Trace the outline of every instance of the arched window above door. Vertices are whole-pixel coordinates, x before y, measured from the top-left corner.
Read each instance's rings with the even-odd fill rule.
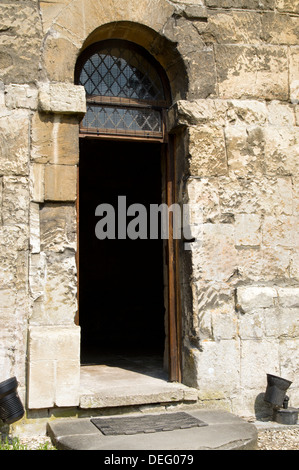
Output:
[[[170,98],[165,73],[155,59],[142,48],[128,41],[112,40],[97,42],[85,50],[78,60],[76,68],[76,83],[85,87],[87,103],[87,111],[80,125],[80,135],[98,135],[125,136],[163,140],[165,135],[164,128],[164,121],[165,109],[170,105]]]

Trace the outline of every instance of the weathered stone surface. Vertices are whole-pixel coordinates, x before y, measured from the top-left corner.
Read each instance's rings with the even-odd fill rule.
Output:
[[[299,61],[299,47],[297,46],[298,47],[290,48],[290,98],[292,103],[297,104],[299,103],[299,79],[298,75]]]
[[[40,17],[36,2],[27,2],[10,1],[1,4],[1,22],[0,26],[1,30],[0,45],[0,67],[2,80],[6,83],[32,83],[38,78],[40,51],[42,43],[42,31]]]
[[[274,44],[298,45],[299,36],[298,25],[298,18],[290,15],[276,13],[270,12],[272,13],[265,13],[261,16],[262,28],[262,39],[269,43]]]
[[[33,117],[32,122],[31,139],[31,157],[35,162],[42,163],[47,163],[73,165],[78,163],[79,157],[79,140],[78,136],[79,130],[78,119],[71,116],[63,116],[55,115],[53,116],[37,113]]]
[[[40,85],[38,97],[40,111],[48,113],[69,114],[84,114],[86,111],[86,99],[85,90],[82,86],[65,83],[41,83]]]
[[[297,0],[277,0],[276,5],[278,11],[295,13],[299,13],[299,5]]]
[[[189,19],[206,19],[208,16],[207,8],[202,5],[198,5],[191,4],[187,5],[179,5],[175,10],[175,15],[182,16],[184,16]]]
[[[12,109],[23,108],[33,109],[37,109],[37,97],[38,93],[37,88],[31,86],[27,84],[23,85],[11,84],[5,87],[5,102],[7,107]]]
[[[75,326],[67,327],[60,327],[56,325],[55,327],[31,327],[29,331],[29,345],[30,349],[29,364],[29,386],[28,405],[30,409],[54,407],[54,405],[61,406],[77,406],[79,399],[79,383],[80,371],[79,362],[80,328]]]
[[[219,200],[219,193],[218,182],[216,178],[200,178],[202,179],[189,178],[187,184],[187,188],[188,200],[185,202],[190,205],[193,209],[193,218],[191,218],[190,223],[196,225],[208,222],[209,221],[211,222],[219,220],[221,216]]]
[[[221,8],[233,8],[256,9],[272,9],[273,11],[275,4],[275,0],[266,0],[262,2],[258,0],[235,0],[237,1],[231,0],[206,0],[206,4],[208,7]]]
[[[256,126],[244,127],[246,126],[227,126],[225,129],[225,134],[227,153],[227,160],[229,171],[233,172],[239,177],[249,177],[254,175],[263,174],[265,165],[264,158],[264,149],[265,143],[264,131],[262,127]]]
[[[31,253],[39,253],[40,251],[40,209],[39,204],[35,203],[36,202],[31,202],[30,205],[30,249]]]
[[[262,31],[261,16],[257,11],[216,11],[210,10],[207,24],[206,24],[204,30],[202,27],[201,38],[207,42],[223,44],[260,44],[261,40],[260,36]]]
[[[3,179],[2,211],[2,216],[3,224],[8,225],[23,224],[28,226],[29,209],[28,192],[28,182],[27,178],[14,176],[10,177],[6,175]]]
[[[223,129],[215,127],[206,127],[202,126],[198,129],[190,128],[188,133],[190,158],[190,174],[196,176],[200,176],[204,177],[225,175],[227,172],[227,163],[225,145]]]
[[[265,391],[266,383],[266,374],[269,373],[275,375],[279,375],[279,341],[274,339],[266,341],[262,341],[257,339],[253,341],[243,341],[242,343],[240,367],[240,380],[241,386],[249,390],[251,389],[256,391],[256,396]]]
[[[0,175],[27,175],[28,173],[29,145],[28,138],[29,125],[27,112],[19,111],[7,111],[2,113],[0,112]]]
[[[76,201],[77,179],[77,166],[57,165],[45,165],[45,200],[54,201]]]
[[[200,399],[222,399],[228,394],[232,394],[236,393],[239,387],[240,361],[240,352],[238,342],[231,340],[226,340],[219,342],[205,340],[201,342],[201,351],[195,348],[189,351],[189,361],[194,363],[194,368],[197,372],[197,377],[193,379],[193,383],[189,385],[194,386],[200,390]],[[223,357],[229,358],[225,365],[216,358]],[[227,375],[232,379],[227,382]]]
[[[298,245],[298,236],[299,216],[289,216],[281,215],[277,217],[271,216],[266,216],[263,223],[263,227],[262,231],[263,235],[263,244],[266,246],[270,246],[274,247],[278,245],[285,247],[292,248]]]
[[[250,213],[276,215],[282,214],[291,215],[293,210],[292,197],[292,184],[289,177],[278,177],[244,178],[236,179],[234,178],[220,177],[219,182],[219,193],[220,205],[222,212],[231,213]]]
[[[261,308],[274,307],[274,300],[277,296],[277,290],[271,287],[247,286],[249,287],[239,287],[237,290],[237,301],[240,308],[244,313],[251,312],[257,309]]]
[[[235,242],[237,246],[259,246],[262,240],[261,227],[261,217],[256,214],[235,214]]]
[[[40,223],[41,251],[49,251],[62,252],[66,249],[73,249],[75,252],[76,246],[76,214],[74,204],[67,205],[55,204],[45,204],[40,211]]]
[[[234,243],[234,227],[230,224],[210,224],[208,223],[203,225],[202,236],[202,240],[192,245],[193,255],[193,274],[195,278],[199,279],[199,278],[211,281],[228,281],[229,279],[234,273],[237,267],[237,255]]]
[[[38,202],[42,203],[44,200],[44,177],[45,167],[43,164],[33,163],[30,168],[31,174],[30,174],[31,196],[33,202]]]
[[[227,102],[223,100],[201,99],[195,100],[180,100],[175,102],[168,112],[168,126],[170,130],[180,127],[209,124],[211,123],[217,126],[223,126],[226,121]]]
[[[67,251],[63,253],[50,253],[40,260],[43,262],[36,268],[45,270],[41,273],[42,285],[38,286],[40,295],[36,296],[37,302],[30,318],[30,323],[34,325],[73,325],[77,307],[77,296],[76,298],[77,289],[76,266],[74,253]]]
[[[215,45],[219,91],[220,98],[238,98],[273,99],[288,100],[288,65],[287,48],[283,46],[261,46],[219,45]]]
[[[282,127],[274,126],[270,126],[265,129],[265,156],[266,170],[268,174],[285,175],[293,175],[295,176],[299,174],[298,164],[299,134],[299,128],[287,126]]]

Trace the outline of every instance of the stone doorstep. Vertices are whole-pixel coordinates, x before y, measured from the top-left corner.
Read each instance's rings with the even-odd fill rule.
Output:
[[[198,398],[198,390],[186,386],[180,383],[174,383],[168,382],[163,378],[151,376],[136,372],[113,367],[99,366],[88,366],[81,368],[81,375],[79,407],[83,409],[116,407],[154,404],[186,402],[196,402]]]
[[[141,390],[139,392],[133,387],[129,387],[117,393],[115,390],[98,392],[98,393],[80,395],[79,403],[79,407],[83,409],[98,408],[117,407],[139,405],[159,404],[168,403],[186,402],[190,401],[195,402],[198,398],[198,391],[194,389],[182,386],[179,384],[172,384],[172,388],[166,389],[147,390],[149,391]]]
[[[212,450],[255,450],[257,443],[257,430],[255,426],[228,412],[215,410],[195,410],[188,409],[188,413],[204,422],[206,426],[187,429],[149,433],[143,433],[131,435],[105,436],[91,423],[90,418],[84,418],[64,419],[47,422],[47,433],[56,447],[61,450],[102,450],[106,451],[111,450],[117,451],[128,450]],[[127,415],[131,417],[140,415],[140,413]]]

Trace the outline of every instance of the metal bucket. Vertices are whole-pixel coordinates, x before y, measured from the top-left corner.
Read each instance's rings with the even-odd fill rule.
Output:
[[[289,387],[292,383],[288,380],[269,374],[267,374],[267,388],[265,393],[264,400],[265,401],[279,407],[282,407],[285,398],[286,392]]]
[[[6,424],[11,424],[20,419],[24,416],[24,409],[20,399],[17,392],[18,382],[15,376],[0,383],[0,419]]]

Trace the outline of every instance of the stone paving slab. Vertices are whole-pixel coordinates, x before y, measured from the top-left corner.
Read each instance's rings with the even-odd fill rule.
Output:
[[[205,422],[207,426],[195,428],[158,432],[147,434],[108,436],[103,435],[90,420],[90,418],[83,418],[65,419],[47,422],[47,431],[54,445],[60,450],[101,450],[105,451],[146,450],[232,450],[255,449],[257,444],[257,430],[255,426],[228,412],[211,410],[188,410],[189,414]],[[126,416],[139,416],[133,413]]]

